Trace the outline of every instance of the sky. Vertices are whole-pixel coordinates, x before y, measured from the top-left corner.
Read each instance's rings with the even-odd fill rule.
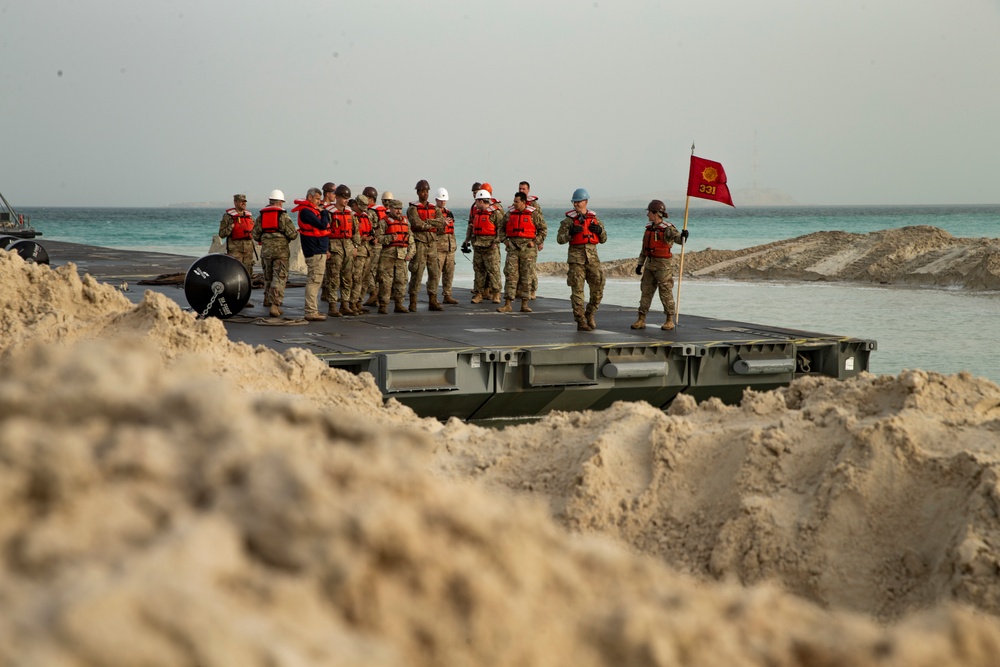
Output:
[[[773,189],[804,205],[1000,204],[1000,0],[834,0],[596,1],[350,0],[0,0],[0,191],[16,206],[159,206],[192,202],[224,202],[239,191],[257,202],[279,187],[290,200],[327,181],[394,191],[399,199],[412,199],[417,179],[450,189],[453,202],[471,200],[471,182],[488,181],[506,202],[523,179],[546,206],[568,201],[574,188],[586,187],[594,205],[635,197],[684,198],[690,153],[723,163],[738,206],[741,189]]]

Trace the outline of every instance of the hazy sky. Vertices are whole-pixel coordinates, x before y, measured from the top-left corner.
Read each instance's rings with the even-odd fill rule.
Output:
[[[0,0],[0,190],[18,206],[158,206],[177,202],[224,201],[237,191],[258,200],[280,187],[289,200],[328,180],[392,190],[406,200],[421,177],[465,200],[473,180],[489,180],[505,202],[524,178],[548,206],[567,201],[574,187],[588,187],[594,203],[621,196],[683,197],[692,140],[698,155],[724,163],[731,188],[774,188],[805,204],[915,204],[1000,203],[1000,0],[717,0],[713,2],[620,0],[387,1],[282,0]]]

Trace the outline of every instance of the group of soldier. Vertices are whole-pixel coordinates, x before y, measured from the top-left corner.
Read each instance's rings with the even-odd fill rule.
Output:
[[[429,181],[419,180],[415,187],[417,198],[406,207],[388,191],[381,194],[370,185],[354,198],[349,187],[330,182],[307,191],[304,199],[294,199],[295,224],[284,208],[284,193],[274,190],[256,218],[247,209],[247,196],[238,193],[220,221],[219,236],[226,240],[227,253],[239,260],[252,276],[258,243],[265,281],[264,306],[272,317],[280,317],[289,267],[291,241],[299,239],[307,270],[304,316],[308,322],[369,313],[367,306],[377,306],[379,314],[388,313],[390,299],[397,314],[416,311],[419,290],[425,279],[430,311],[443,311],[443,304],[458,304],[452,293],[456,251],[455,216],[447,207],[449,196],[446,188],[438,188],[431,203]],[[472,304],[488,299],[500,305],[497,312],[512,312],[514,301],[520,299],[520,312],[532,312],[528,302],[537,298],[536,260],[548,234],[544,214],[527,181],[521,181],[511,206],[504,209],[488,183],[475,183],[462,252],[473,255],[474,278]],[[557,232],[557,244],[569,244],[567,282],[578,331],[593,331],[596,327],[595,315],[602,299],[605,280],[596,246],[607,241],[607,232],[595,213],[588,209],[589,193],[581,187],[572,193],[573,210],[567,212]],[[680,232],[668,222],[664,202],[654,199],[647,208],[648,223],[636,272],[643,275],[638,319],[631,328],[642,329],[653,295],[658,289],[667,319],[662,328],[673,329],[674,306],[670,244],[685,241],[688,231]],[[507,250],[501,285],[500,247]],[[319,312],[320,299],[328,304],[326,313]],[[589,300],[584,301],[584,284],[589,288]]]

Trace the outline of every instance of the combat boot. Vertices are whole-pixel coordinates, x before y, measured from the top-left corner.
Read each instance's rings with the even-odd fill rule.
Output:
[[[338,308],[338,303],[331,301],[328,307],[328,315],[334,317],[340,317],[342,316]]]
[[[595,316],[596,308],[588,305],[586,309],[585,315],[588,326],[590,330],[596,330],[596,325]]]
[[[520,312],[529,313],[534,311],[528,306],[528,300],[522,297],[521,301]]]
[[[372,292],[364,303],[363,305],[367,306],[378,305],[378,297],[376,293]]]
[[[380,302],[378,306],[378,314],[387,314],[388,311],[387,304],[388,303]]]
[[[500,290],[494,290],[492,293],[492,302],[497,304],[501,303],[501,301]]]
[[[410,311],[403,304],[402,299],[396,299],[395,304],[394,313],[406,313]]]
[[[308,313],[304,315],[304,319],[311,322],[318,321],[324,321],[328,318],[326,315],[316,312],[314,313]]]
[[[360,300],[353,304],[354,312],[359,315],[362,314],[366,314],[371,312],[370,309],[364,307],[364,306]]]
[[[631,325],[631,329],[639,330],[637,329],[645,329],[646,326],[645,321],[646,317],[646,313],[639,311],[638,312],[637,320]]]
[[[276,305],[272,304],[269,309],[269,313],[271,317],[281,317],[282,313],[281,309]]]
[[[477,304],[481,303],[483,299],[483,295],[479,292],[475,292],[472,297],[471,302],[473,304]]]
[[[506,313],[512,312],[512,299],[506,297],[504,305],[497,309],[496,308],[497,312]]]
[[[429,294],[429,311],[443,311],[444,309],[438,300],[436,294]]]
[[[582,307],[574,307],[573,309],[574,317],[577,323],[577,331],[592,331],[588,324]]]
[[[346,316],[351,316],[359,314],[353,308],[349,301],[342,301],[340,308],[341,313]]]
[[[459,304],[459,301],[453,298],[453,296],[449,293],[443,295],[443,303],[451,305]]]
[[[673,315],[667,313],[667,318],[663,325],[661,325],[661,330],[672,330],[675,328],[674,319]]]
[[[417,312],[417,294],[410,294],[409,302],[409,306],[408,310],[411,312]]]

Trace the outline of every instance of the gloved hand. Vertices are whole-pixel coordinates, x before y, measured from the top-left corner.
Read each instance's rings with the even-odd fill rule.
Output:
[[[573,224],[570,228],[570,234],[575,235],[583,233],[583,227],[578,224]]]
[[[681,231],[681,244],[683,245],[686,241],[687,240],[689,235],[689,230],[685,229]]]
[[[594,234],[599,236],[602,232],[603,231],[602,227],[598,224],[594,223],[590,225],[590,231]]]
[[[642,275],[643,263],[641,261],[636,265],[635,270],[636,275]]]
[[[461,247],[461,249],[462,253],[467,254],[471,252],[472,251],[470,243],[466,240]]]

